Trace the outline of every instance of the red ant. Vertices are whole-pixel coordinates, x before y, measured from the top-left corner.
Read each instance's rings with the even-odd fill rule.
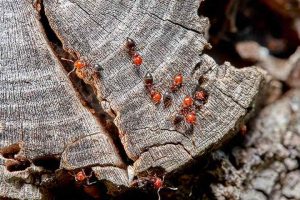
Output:
[[[134,40],[130,38],[127,37],[126,39],[126,43],[125,45],[129,54],[132,58],[132,63],[137,67],[138,67],[142,64],[143,60],[141,56],[137,53],[135,48],[136,46],[136,44]]]
[[[241,124],[243,125],[240,125],[240,130],[239,130],[242,136],[245,136],[247,132],[248,129],[246,125],[245,124]]]
[[[163,101],[165,109],[166,108],[170,106],[172,102],[172,97],[170,93],[169,92],[165,92],[163,96]]]
[[[170,88],[170,89],[173,93],[177,91],[178,91],[178,89],[182,86],[183,82],[183,77],[181,73],[180,73],[176,75],[175,75],[173,79],[173,82]]]
[[[158,91],[154,89],[153,84],[153,77],[150,72],[147,72],[144,78],[144,82],[147,92],[150,93],[151,98],[154,103],[156,104],[160,103],[162,98],[162,94]]]
[[[201,90],[196,91],[195,94],[195,99],[201,101],[205,103],[206,102],[208,98],[208,94],[206,90],[202,88],[199,89]]]
[[[173,120],[174,125],[178,125],[181,121],[182,122],[184,118],[183,119],[182,115],[176,114]]]
[[[201,87],[198,89],[197,89],[194,95],[195,100],[194,103],[195,107],[197,110],[201,110],[202,109],[204,104],[206,104],[208,99],[209,95],[207,91]]]
[[[91,180],[93,177],[93,171],[91,171],[90,175],[86,175],[86,173],[84,169],[81,169],[81,171],[79,171],[75,174],[73,171],[72,175],[69,171],[68,173],[75,178],[76,183],[80,184],[78,186],[82,187],[83,191],[90,196],[96,199],[99,199],[101,196],[101,192],[96,184],[98,182],[96,181],[91,181]]]
[[[161,199],[160,194],[159,195],[160,190],[164,188],[163,183],[164,185],[164,176],[162,179],[154,175],[155,176],[144,177],[140,177],[132,182],[131,185],[131,186],[141,188],[149,187],[149,186],[157,191],[158,199],[159,200]],[[177,188],[165,187],[172,190],[177,190]]]
[[[195,111],[191,111],[193,112],[188,113],[185,117],[186,122],[193,125],[196,124],[197,119]]]
[[[93,175],[93,171],[89,174],[91,175],[86,175],[84,168],[83,170],[82,168],[82,170],[76,173],[76,174],[74,173],[72,174],[69,172],[70,175],[74,177],[76,182],[79,183],[86,185],[92,185],[96,183],[96,181],[91,182],[90,179],[91,179]]]
[[[150,91],[152,89],[153,85],[153,77],[151,73],[149,72],[147,72],[144,78],[144,82],[146,89]]]
[[[161,102],[162,96],[160,92],[156,90],[152,89],[150,92],[150,93],[152,100],[155,104],[159,104]]]
[[[99,73],[104,69],[98,64],[93,65],[93,66],[88,63],[84,57],[80,57],[80,54],[76,52],[76,60],[74,61],[69,59],[63,58],[60,59],[66,61],[73,63],[73,70],[68,73],[68,77],[74,70],[76,74],[80,79],[90,81],[95,78],[97,77],[98,78]]]
[[[194,101],[192,97],[188,96],[186,96],[183,100],[183,102],[181,108],[179,112],[179,114],[176,114],[173,120],[173,124],[176,125],[180,123],[185,117],[185,121],[189,124],[193,125],[196,124],[197,119],[196,112],[194,110]]]

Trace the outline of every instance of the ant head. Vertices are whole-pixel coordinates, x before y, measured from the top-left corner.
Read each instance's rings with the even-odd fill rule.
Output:
[[[85,181],[87,177],[84,171],[85,170],[80,170],[82,171],[77,172],[75,176],[75,180],[80,182]]]
[[[156,177],[154,180],[153,185],[155,189],[159,189],[163,187],[163,180],[160,178]]]
[[[83,61],[85,60],[81,58],[79,59],[74,62],[74,67],[77,69],[81,69],[85,67],[86,65],[85,61]]]

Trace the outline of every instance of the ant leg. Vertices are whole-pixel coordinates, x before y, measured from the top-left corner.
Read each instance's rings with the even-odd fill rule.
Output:
[[[77,69],[76,68],[72,68],[74,69],[68,73],[67,76],[68,76],[73,72]]]
[[[92,177],[94,172],[92,170],[90,174],[91,175],[89,175],[85,177],[91,178]]]
[[[159,191],[160,193],[161,187],[157,190],[158,200],[162,199],[161,198],[160,195]]]
[[[78,59],[82,58],[81,57],[80,53],[75,51],[73,52],[77,58]]]
[[[98,182],[96,181],[90,182],[89,178],[88,180],[87,178],[86,184],[88,185],[92,185],[96,183]]]
[[[92,185],[98,182],[96,181],[90,182],[90,178],[92,177],[94,172],[92,170],[90,174],[91,175],[85,176],[87,177],[86,182],[87,185]]]
[[[72,174],[69,170],[68,173],[69,175],[74,177],[76,182],[77,181],[78,181],[75,173],[74,172],[73,170]]]
[[[63,58],[60,59],[62,60],[74,63],[74,61],[69,59]]]

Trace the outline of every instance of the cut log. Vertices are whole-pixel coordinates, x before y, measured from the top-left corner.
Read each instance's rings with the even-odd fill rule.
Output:
[[[252,129],[248,132],[244,142],[230,151],[231,159],[222,152],[217,154],[222,156],[217,156],[209,162],[215,163],[219,162],[214,173],[216,177],[214,180],[219,180],[211,185],[213,193],[216,199],[240,199],[244,200],[257,199],[272,199],[276,200],[285,199],[300,199],[300,172],[299,168],[300,142],[300,133],[299,129],[300,119],[300,90],[292,90],[283,98],[264,108],[253,124]]]
[[[81,103],[78,95],[62,69],[60,64],[49,47],[36,16],[36,12],[31,4],[27,1],[18,2],[9,0],[1,2],[1,19],[0,23],[1,43],[0,65],[1,69],[0,80],[1,84],[0,97],[0,121],[1,125],[0,140],[1,156],[0,197],[19,199],[41,199],[39,184],[35,182],[32,174],[50,173],[45,170],[38,170],[34,163],[38,165],[40,158],[64,155],[60,167],[69,170],[95,165],[104,166],[124,167],[117,150],[110,137],[95,118]],[[88,146],[97,146],[97,151],[92,148],[83,149]],[[79,156],[83,153],[94,156]],[[29,160],[30,164],[26,164],[25,160]],[[70,147],[76,146],[75,150]],[[96,160],[96,157],[102,158]]]
[[[195,16],[200,3],[196,1],[171,1],[167,2],[153,1],[149,2],[141,1],[114,2],[100,1],[60,1],[56,3],[46,0],[44,2],[45,12],[51,26],[61,41],[65,50],[72,54],[76,52],[85,57],[92,64],[99,63],[103,68],[100,79],[83,78],[85,82],[93,86],[98,98],[110,113],[115,113],[114,122],[118,128],[121,141],[129,158],[134,161],[134,168],[137,175],[152,168],[163,168],[167,173],[179,168],[204,153],[210,148],[219,146],[226,139],[234,135],[235,130],[253,104],[263,81],[263,74],[255,68],[249,68],[241,70],[234,69],[229,63],[219,66],[207,55],[198,56],[207,44],[204,35],[209,23],[206,18]],[[208,102],[197,114],[198,121],[194,127],[182,122],[179,126],[175,126],[172,121],[175,114],[179,112],[183,98],[187,95],[192,95],[199,84],[199,79],[204,76],[208,81],[200,86],[207,90],[209,94]],[[178,73],[182,73],[184,80],[183,87],[177,92],[172,94],[173,102],[169,108],[164,108],[163,104],[154,105],[143,84],[143,78],[148,71],[152,73],[156,89],[163,93],[169,90],[173,77]],[[143,56],[144,62],[140,68],[136,69],[133,65],[124,44],[127,37],[133,38],[136,42],[138,52]]]
[[[146,172],[155,169],[162,169],[165,174],[176,171],[203,154],[222,145],[225,140],[233,136],[248,112],[253,108],[264,82],[264,73],[255,67],[239,70],[227,63],[218,66],[208,55],[201,54],[204,48],[209,46],[204,36],[209,26],[207,18],[199,17],[197,13],[199,1],[119,1],[115,2],[101,1],[36,1],[33,6],[29,1],[19,2],[11,0],[3,0],[1,8],[0,32],[2,36],[0,62],[1,71],[0,78],[1,83],[0,142],[1,177],[0,198],[41,199],[42,195],[40,188],[48,184],[50,177],[54,185],[58,174],[68,176],[66,171],[75,172],[89,167],[93,170],[96,178],[115,186],[129,186],[133,175],[141,176]],[[43,25],[38,21],[43,8],[54,32],[62,43],[64,50],[72,55],[79,54],[85,56],[91,67],[98,62],[103,68],[100,76],[79,77],[87,84],[92,86],[101,105],[114,119],[114,123],[118,129],[122,146],[117,144],[112,133],[100,124],[99,118],[93,115],[91,111],[82,105],[82,97],[76,90],[74,78],[69,79],[60,61],[60,55],[47,40]],[[189,125],[184,121],[177,125],[173,123],[174,116],[179,112],[184,96],[191,95],[200,87],[204,88],[209,94],[206,104],[196,111],[197,121],[195,125]],[[184,83],[178,91],[172,94],[172,104],[166,109],[162,103],[155,105],[144,87],[143,78],[147,71],[153,73],[155,89],[163,93],[169,90],[174,76],[180,72],[184,78]],[[144,62],[139,70],[135,68],[124,46],[125,37],[132,37],[136,42],[138,51],[143,57]],[[132,174],[128,174],[127,163],[120,157],[124,147],[127,157],[133,161]],[[55,162],[59,163],[54,168],[49,166]],[[200,83],[203,78],[208,80]]]

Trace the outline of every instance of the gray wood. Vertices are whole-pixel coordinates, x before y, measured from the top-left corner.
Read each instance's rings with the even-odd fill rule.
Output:
[[[225,139],[231,137],[246,113],[247,108],[251,107],[258,92],[263,82],[263,75],[257,68],[250,68],[239,70],[235,69],[228,63],[219,66],[207,55],[198,56],[207,44],[204,35],[209,22],[201,16],[195,21],[195,16],[199,5],[199,1],[103,1],[69,1],[63,0],[55,2],[47,0],[44,1],[45,11],[51,26],[61,40],[65,50],[71,52],[79,52],[81,56],[85,56],[91,64],[100,63],[104,68],[101,79],[92,80],[84,79],[86,83],[91,84],[96,90],[97,96],[107,111],[112,110],[116,113],[114,121],[119,130],[122,143],[129,158],[134,161],[135,174],[138,174],[152,167],[162,167],[167,173],[179,168],[211,148],[219,146]],[[172,123],[172,118],[179,109],[182,100],[185,95],[191,94],[198,84],[198,80],[203,74],[209,81],[203,86],[209,91],[210,97],[203,110],[198,113],[198,122],[192,133],[187,133],[189,127],[183,123],[177,129]],[[165,109],[162,104],[157,106],[152,103],[143,86],[143,77],[147,71],[152,72],[157,88],[162,92],[168,90],[173,76],[179,72],[184,75],[185,82],[183,88],[174,95],[174,101],[170,108]],[[139,70],[134,68],[124,46],[126,36],[136,40],[138,52],[144,57],[144,63]],[[201,62],[200,67],[196,65]]]
[[[97,178],[106,182],[110,192],[118,190],[118,186],[129,186],[131,176],[126,168],[133,169],[133,173],[137,175],[154,167],[163,168],[167,173],[177,170],[208,151],[218,147],[227,139],[233,136],[249,109],[253,107],[264,82],[263,72],[254,67],[240,70],[236,69],[228,63],[219,66],[208,56],[201,53],[208,44],[205,38],[209,24],[207,18],[197,16],[199,1],[92,1],[44,0],[44,5],[46,14],[52,27],[62,42],[64,50],[72,54],[76,52],[86,57],[91,64],[100,63],[104,68],[100,78],[84,79],[85,82],[93,87],[104,110],[114,117],[114,123],[119,131],[120,139],[128,157],[134,161],[133,167],[127,165],[120,159],[118,147],[114,144],[109,131],[105,130],[91,111],[82,105],[81,96],[77,93],[60,61],[53,48],[48,42],[42,25],[39,21],[40,2],[4,0],[1,4],[0,33],[1,38],[0,49],[1,84],[0,97],[0,140],[1,182],[0,197],[23,199],[41,199],[43,194],[38,189],[57,174],[33,163],[38,159],[49,157],[61,159],[59,169],[63,174],[68,175],[62,169],[72,171],[91,166]],[[203,86],[210,94],[207,104],[197,113],[198,121],[191,132],[188,125],[184,123],[177,127],[173,125],[172,118],[178,111],[184,96],[192,93],[198,85],[198,79],[204,75],[208,80]],[[162,93],[168,89],[174,75],[180,72],[184,77],[184,86],[173,96],[174,100],[170,108],[163,108],[162,104],[156,106],[152,103],[143,86],[143,77],[147,70],[153,73],[156,86]],[[144,57],[144,63],[138,71],[133,67],[124,47],[124,40],[128,36],[136,40],[139,53]],[[6,167],[29,162],[25,169],[9,172]],[[32,175],[43,177],[39,183]]]
[[[244,143],[237,147],[233,148],[231,152],[233,156],[231,160],[220,150],[217,154],[223,156],[216,156],[217,159],[209,161],[214,162],[219,159],[221,164],[217,166],[215,172],[216,180],[221,180],[210,184],[216,199],[240,199],[244,200],[257,199],[272,199],[276,200],[289,199],[300,199],[300,173],[298,160],[300,153],[300,131],[299,127],[300,121],[300,90],[292,90],[282,98],[264,108],[259,115],[254,121],[246,136]],[[226,185],[222,180],[226,182]]]
[[[60,168],[70,169],[81,168],[83,163],[85,166],[98,164],[119,167],[123,165],[121,160],[109,136],[104,130],[97,120],[81,103],[79,97],[65,73],[60,63],[54,55],[46,39],[39,22],[36,17],[36,12],[29,1],[21,1],[3,0],[0,7],[0,34],[1,38],[0,49],[0,66],[1,70],[0,77],[0,120],[1,124],[0,141],[1,154],[14,150],[9,145],[20,144],[20,153],[16,152],[14,158],[5,158],[1,155],[0,197],[27,199],[41,199],[41,194],[37,184],[30,177],[37,169],[31,162],[29,167],[22,171],[9,172],[4,165],[10,161],[17,160],[17,156],[21,154],[31,161],[47,156],[63,155],[78,161],[66,164],[63,158]],[[70,151],[70,147],[86,140],[88,138],[96,138],[102,142],[97,142],[97,151],[92,148],[83,151],[88,155],[95,155],[81,158],[76,151]],[[100,156],[99,153],[111,156],[102,157],[101,160],[94,160],[94,156]],[[41,174],[50,172],[41,169]]]

